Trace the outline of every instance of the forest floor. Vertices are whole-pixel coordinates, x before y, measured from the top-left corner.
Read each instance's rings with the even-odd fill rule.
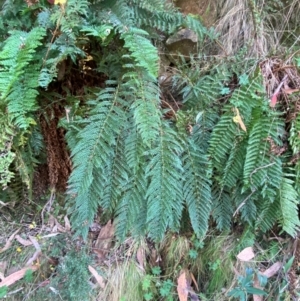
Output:
[[[45,207],[45,200],[38,204],[29,203],[16,207],[2,207],[0,213],[0,299],[11,300],[105,300],[109,301],[142,300],[252,300],[256,301],[269,300],[300,300],[299,276],[300,272],[300,238],[293,239],[287,236],[276,234],[276,229],[266,235],[254,236],[236,224],[231,233],[221,233],[211,229],[203,240],[197,240],[192,233],[179,234],[169,233],[159,245],[145,239],[137,240],[129,237],[121,244],[115,240],[113,223],[109,221],[101,222],[98,217],[90,228],[88,240],[74,239],[69,219],[56,199],[50,207]]]

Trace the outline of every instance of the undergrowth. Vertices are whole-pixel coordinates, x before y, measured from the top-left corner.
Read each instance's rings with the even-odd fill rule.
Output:
[[[299,9],[298,1],[271,1],[265,6],[262,1],[225,1],[219,8],[219,19],[215,28],[205,28],[197,16],[183,14],[169,1],[88,0],[46,1],[4,0],[0,17],[0,123],[0,183],[3,189],[0,193],[1,214],[7,215],[8,210],[20,210],[23,203],[33,208],[34,219],[43,232],[56,206],[71,218],[72,234],[82,245],[68,248],[62,253],[49,289],[55,298],[75,300],[93,299],[87,266],[94,260],[83,247],[88,241],[95,218],[101,216],[102,222],[113,219],[117,243],[125,242],[129,236],[134,242],[144,240],[145,267],[138,267],[131,253],[126,260],[110,262],[111,266],[102,271],[107,284],[100,295],[103,300],[176,300],[176,282],[183,270],[194,276],[192,287],[202,293],[201,299],[226,298],[230,290],[240,298],[251,291],[257,266],[242,267],[240,279],[233,274],[236,253],[247,247],[253,246],[272,231],[283,237],[297,237],[300,225],[298,210],[300,195],[299,91],[300,87],[300,60],[296,25]],[[171,60],[164,67],[163,62],[168,60],[168,54],[163,46],[167,38],[181,29],[192,29],[198,37],[197,53]],[[279,292],[286,274],[276,283],[270,280],[271,295]],[[156,263],[147,264],[153,249],[162,254]]]

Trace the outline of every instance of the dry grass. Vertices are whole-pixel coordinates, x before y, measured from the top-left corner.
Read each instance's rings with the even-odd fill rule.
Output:
[[[255,2],[251,0],[247,1],[241,0],[226,0],[221,4],[219,4],[219,18],[216,25],[216,29],[220,36],[219,40],[223,46],[221,51],[223,55],[234,55],[241,50],[241,48],[247,46],[248,50],[248,57],[264,58],[271,53],[278,53],[282,48],[282,41],[285,36],[295,34],[295,25],[299,20],[299,13],[300,5],[298,0],[289,1],[286,5],[284,1],[270,1],[260,0]],[[295,45],[300,37],[295,35],[293,44]],[[267,6],[269,11],[266,10]]]

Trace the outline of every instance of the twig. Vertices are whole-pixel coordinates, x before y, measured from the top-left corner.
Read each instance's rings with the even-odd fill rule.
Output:
[[[47,208],[47,212],[49,212],[55,198],[55,189],[53,189],[52,188],[50,197],[49,199],[45,205],[44,206],[42,210],[41,215],[42,222],[41,231],[42,231],[44,224],[44,213]]]
[[[253,190],[250,195],[246,197],[246,198],[238,207],[235,212],[234,211],[233,217],[235,217],[241,208],[245,205],[247,200],[254,194],[255,191],[256,193],[256,190]]]
[[[266,168],[271,166],[275,164],[277,162],[274,162],[270,163],[264,166],[261,166],[252,171],[250,175],[251,184],[253,184],[252,179],[252,175],[258,171],[258,170]]]
[[[257,190],[258,189],[254,189],[248,197],[240,204],[236,210],[233,215],[234,218],[238,212],[241,208],[242,207],[244,206],[246,202]],[[275,164],[277,162],[274,162],[270,163],[264,166],[261,166],[252,171],[250,175],[251,184],[253,185],[252,179],[252,175],[258,171],[258,170],[266,168],[271,166]]]

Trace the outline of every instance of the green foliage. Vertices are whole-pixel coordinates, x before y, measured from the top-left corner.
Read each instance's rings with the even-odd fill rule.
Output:
[[[248,300],[248,296],[250,295],[267,296],[268,294],[262,290],[257,288],[253,287],[253,278],[254,274],[253,270],[248,268],[246,271],[246,276],[240,276],[238,280],[239,286],[231,290],[228,294],[228,296],[238,298],[238,300],[243,301],[244,301]]]
[[[191,28],[199,37],[199,49],[216,39],[215,31],[205,28],[199,20],[190,15],[184,16],[168,1],[161,0],[149,1],[106,0],[102,1],[68,0],[66,5],[51,5],[44,1],[27,7],[24,1],[5,0],[1,14],[0,33],[3,41],[0,46],[0,128],[3,134],[0,141],[1,161],[0,166],[1,184],[10,193],[21,180],[30,193],[26,194],[31,199],[33,177],[36,165],[44,158],[45,146],[42,141],[46,133],[41,130],[41,114],[48,122],[60,119],[71,156],[72,170],[69,178],[66,205],[71,213],[72,226],[77,235],[87,236],[89,227],[100,206],[105,215],[114,218],[117,236],[123,240],[129,232],[136,236],[147,235],[154,240],[161,240],[168,230],[174,232],[192,230],[199,239],[206,234],[211,214],[219,230],[230,229],[234,218],[249,225],[249,229],[268,231],[276,222],[290,235],[295,236],[300,224],[298,217],[300,163],[288,167],[285,157],[274,152],[272,145],[282,146],[287,134],[293,156],[299,155],[299,118],[294,119],[289,129],[284,126],[285,117],[269,107],[262,76],[254,61],[244,60],[243,51],[234,58],[218,59],[199,54],[187,62],[182,59],[171,76],[169,89],[175,96],[174,102],[182,102],[170,120],[166,118],[167,109],[163,109],[164,89],[158,82],[160,58],[159,47],[163,36],[173,34],[178,28]],[[60,115],[51,113],[55,104],[60,109]]]
[[[87,255],[86,250],[77,251],[72,249],[63,259],[58,268],[58,274],[56,278],[53,283],[56,289],[64,300],[78,301],[81,300],[88,300],[91,295],[91,290],[89,282],[90,274],[88,270],[88,266],[90,263],[90,257]]]

